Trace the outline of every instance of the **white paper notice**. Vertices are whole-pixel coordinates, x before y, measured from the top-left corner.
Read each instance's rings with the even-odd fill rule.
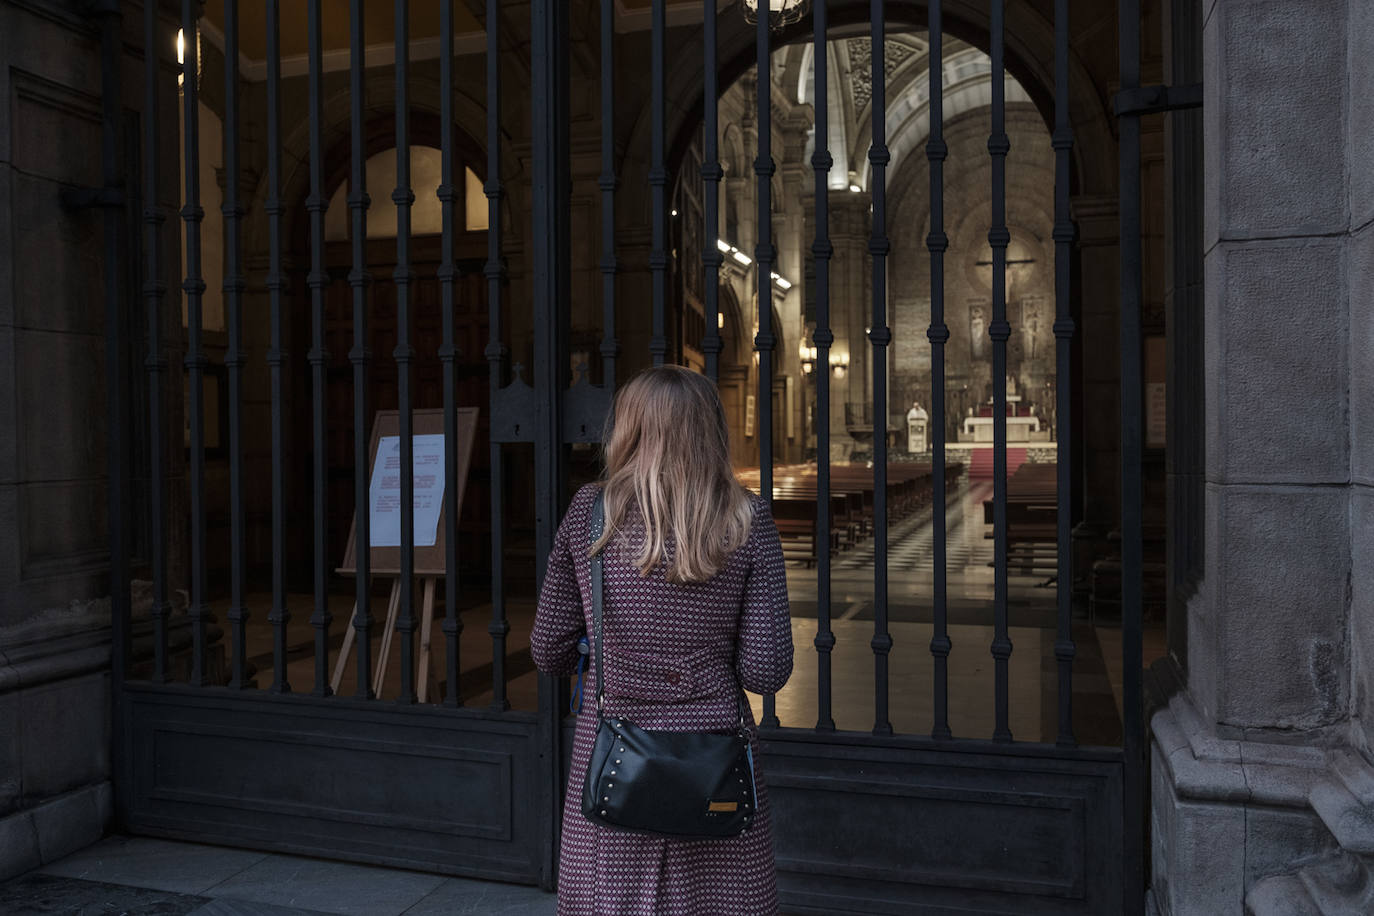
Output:
[[[437,527],[444,494],[444,435],[420,435],[413,437],[413,520],[414,542],[416,546],[434,546],[437,536]],[[400,468],[400,436],[381,437],[370,483],[370,542],[373,547],[400,547]]]

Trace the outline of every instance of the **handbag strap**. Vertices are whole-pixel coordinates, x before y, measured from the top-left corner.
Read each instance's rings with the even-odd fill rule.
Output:
[[[603,665],[603,603],[604,599],[603,549],[590,556],[590,574],[593,605],[593,646],[597,681],[596,704],[598,717],[602,717],[604,688]],[[592,508],[589,523],[591,531],[591,544],[600,539],[604,526],[604,488],[598,488]],[[744,729],[746,696],[740,684],[737,699],[739,711],[739,728]]]
[[[603,595],[603,549],[593,554],[590,562],[591,568],[590,572],[593,603],[593,639],[597,686],[596,703],[598,718],[602,715],[604,689],[602,639]],[[604,489],[598,488],[593,505],[590,523],[591,529],[591,543],[595,544],[600,539],[604,525]]]

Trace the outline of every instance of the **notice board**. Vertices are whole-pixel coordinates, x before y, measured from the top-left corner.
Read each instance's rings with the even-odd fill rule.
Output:
[[[436,408],[412,411],[412,436],[414,479],[414,574],[424,576],[444,576],[446,569],[446,514],[448,510],[445,458],[449,444],[444,441],[444,410]],[[368,465],[369,493],[365,511],[369,511],[370,570],[372,574],[400,575],[399,518],[399,412],[388,410],[375,413],[370,439]],[[457,434],[452,446],[457,461],[455,506],[461,509],[479,412],[477,407],[456,408]],[[356,508],[339,573],[356,574],[357,565],[357,512]],[[379,464],[379,449],[383,454]]]

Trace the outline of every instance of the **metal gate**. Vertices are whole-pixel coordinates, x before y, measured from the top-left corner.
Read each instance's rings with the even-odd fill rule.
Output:
[[[369,637],[378,628],[366,551],[360,551],[350,625],[358,636],[353,695],[334,695],[330,681],[325,8],[342,17],[344,5],[305,0],[307,98],[283,97],[282,17],[293,5],[267,0],[261,131],[245,137],[241,123],[239,2],[224,0],[224,76],[204,72],[199,40],[185,40],[178,90],[169,82],[165,52],[147,54],[136,182],[142,200],[142,303],[122,302],[117,276],[107,278],[113,328],[122,309],[142,308],[141,370],[121,361],[131,342],[111,333],[116,817],[131,831],[555,886],[558,822],[570,733],[563,716],[568,686],[540,677],[536,711],[514,711],[507,700],[508,497],[513,453],[533,474],[534,559],[542,571],[568,491],[569,446],[596,441],[624,355],[616,338],[623,274],[639,267],[618,260],[617,0],[600,0],[600,371],[571,368],[570,37],[598,15],[592,4],[532,0],[523,51],[514,24],[526,8],[491,0],[457,6],[480,20],[485,32],[490,610],[486,634],[462,626],[458,606],[456,449],[446,448],[446,615],[442,630],[449,685],[441,703],[417,703],[414,590],[411,4],[393,2],[395,188],[372,188],[394,202],[396,349],[374,354],[368,346],[367,113],[379,105],[367,76],[364,0],[349,0],[346,94],[355,505],[366,505],[371,410],[394,406],[400,414],[399,697],[378,700]],[[784,907],[795,912],[1140,912],[1143,902],[1144,759],[1141,691],[1140,115],[1164,103],[1139,89],[1139,0],[1120,0],[1123,748],[1082,747],[1074,740],[1072,690],[1075,661],[1069,589],[1058,588],[1055,743],[1016,740],[1009,725],[1006,385],[993,384],[995,595],[991,735],[952,734],[949,711],[946,494],[934,485],[933,728],[929,735],[896,734],[889,715],[888,480],[886,437],[874,435],[873,506],[873,729],[839,730],[832,714],[832,630],[830,551],[818,551],[816,569],[816,722],[779,722],[773,697],[764,697],[767,766]],[[734,5],[700,4],[696,44],[673,54],[700,54],[706,316],[700,349],[714,379],[720,350],[719,76],[752,47],[760,75],[778,42],[811,40],[815,53],[816,124],[828,124],[825,43],[834,23],[868,22],[873,111],[885,112],[888,25],[905,24],[929,31],[930,274],[933,482],[945,477],[943,44],[948,29],[986,49],[993,69],[989,140],[993,379],[1006,378],[1005,3],[814,1],[805,17],[758,16],[747,30]],[[199,95],[203,84],[223,93],[226,348],[223,365],[228,491],[227,683],[211,683],[217,623],[207,580],[206,385]],[[270,606],[249,608],[244,223],[250,196],[239,156],[256,144],[266,150],[258,197],[268,228],[261,297],[272,339],[266,357],[271,551]],[[1072,441],[1071,105],[1068,0],[1053,2],[1055,321],[1058,441]],[[647,361],[671,361],[666,0],[650,0],[650,201]],[[456,442],[459,342],[454,338],[455,285],[474,265],[456,257],[461,177],[455,164],[455,3],[440,2],[436,53],[442,168],[443,429]],[[529,113],[529,383],[510,357],[509,143],[506,113]],[[872,418],[889,415],[888,238],[884,117],[873,117],[870,347]],[[184,480],[170,471],[177,388],[168,318],[169,237],[178,216],[184,228],[185,368],[190,393]],[[817,131],[813,246],[816,364],[827,366],[833,341],[826,131]],[[143,429],[149,461],[146,514],[152,610],[131,614],[128,581],[133,512],[123,430]],[[773,493],[773,360],[778,337],[761,307],[755,343],[761,492]],[[770,130],[760,131],[755,163],[759,242],[753,252],[760,304],[769,302],[777,253],[772,239]],[[292,366],[309,365],[311,474],[295,481],[286,451]],[[487,639],[491,648],[491,703],[466,706],[458,689],[461,644]],[[180,632],[171,599],[179,575],[167,567],[185,526],[189,672],[173,679],[172,660]],[[143,4],[145,48],[170,49],[177,28],[196,37],[203,5],[182,0],[179,23]],[[1071,450],[1057,466],[1057,560],[1061,584],[1071,581]],[[257,684],[245,653],[247,620],[264,612],[275,633],[270,684]],[[313,638],[314,684],[290,684],[286,626],[307,613]],[[314,600],[290,607],[285,559],[294,540],[308,539]],[[299,213],[286,186],[288,134],[308,130],[307,191]],[[309,348],[287,351],[292,278],[302,272],[310,327]],[[182,209],[169,208],[170,99],[180,91]],[[817,543],[831,541],[831,456],[817,449]],[[380,360],[394,360],[396,404],[368,403],[368,375]],[[818,441],[830,439],[830,375],[817,375]],[[121,27],[117,4],[103,10],[107,55],[118,54]],[[119,183],[117,124],[107,119],[107,182]],[[291,264],[287,234],[298,224],[310,243],[304,264]],[[308,486],[309,520],[292,514],[288,491]],[[528,61],[529,84],[510,86],[505,60]],[[766,125],[770,79],[758,80],[757,112]],[[117,67],[106,67],[106,100],[119,98]],[[128,378],[137,376],[147,402],[133,403]],[[367,512],[358,513],[358,543],[368,542]]]

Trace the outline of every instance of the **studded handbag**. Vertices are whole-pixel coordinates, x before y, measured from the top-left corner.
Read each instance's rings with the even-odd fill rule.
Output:
[[[749,830],[756,808],[752,752],[745,723],[743,690],[739,692],[739,722],[734,732],[686,732],[643,729],[622,717],[605,717],[603,707],[603,577],[601,553],[591,558],[591,586],[593,598],[593,648],[597,679],[596,708],[597,732],[583,787],[583,815],[601,825],[624,830],[683,838],[719,838],[737,835]],[[591,513],[592,541],[599,539],[605,521],[602,494],[598,493]]]

